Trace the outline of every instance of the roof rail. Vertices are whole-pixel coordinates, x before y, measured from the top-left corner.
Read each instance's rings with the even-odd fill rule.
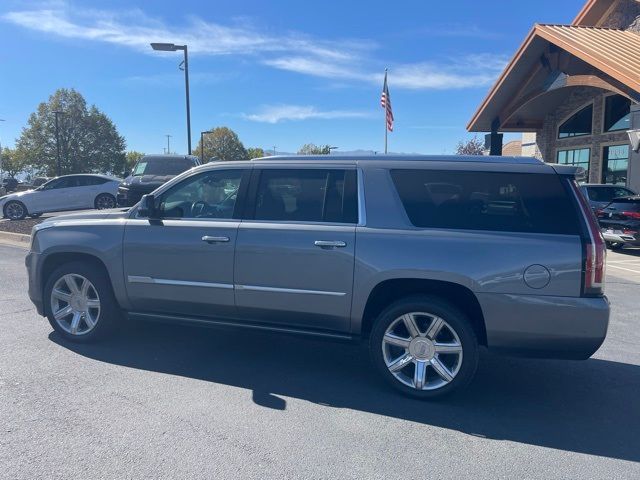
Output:
[[[387,161],[391,162],[398,161],[453,162],[495,163],[510,164],[524,164],[537,165],[545,163],[538,159],[533,157],[496,156],[480,155],[369,155],[344,155],[332,154],[330,155],[280,155],[256,158],[250,161],[304,161],[327,162],[348,161],[352,162]]]

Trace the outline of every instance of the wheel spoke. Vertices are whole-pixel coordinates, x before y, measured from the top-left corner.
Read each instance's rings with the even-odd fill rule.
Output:
[[[71,295],[58,289],[54,289],[52,292],[52,296],[57,299],[69,303],[71,299]]]
[[[80,294],[80,291],[73,275],[69,274],[63,277],[66,284],[70,291],[72,295],[76,295]]]
[[[426,369],[427,363],[424,361],[417,361],[415,364],[414,383],[414,387],[419,390],[422,390],[425,384],[426,378]]]
[[[97,299],[87,299],[86,304],[88,308],[99,308],[100,306],[100,301]]]
[[[88,290],[91,285],[91,283],[85,278],[83,278],[82,281],[80,290],[80,294],[84,297],[86,298],[88,295]]]
[[[402,316],[403,321],[411,337],[416,337],[420,335],[420,332],[418,327],[412,314],[406,314]]]
[[[85,312],[84,316],[83,317],[86,325],[88,329],[92,329],[94,327],[95,323],[89,312]]]
[[[453,343],[435,343],[434,345],[436,353],[447,354],[456,354],[462,352],[462,347],[460,343],[455,342]]]
[[[397,359],[388,365],[389,370],[392,372],[397,372],[403,368],[411,362],[413,358],[410,354],[406,353]]]
[[[67,306],[61,309],[54,313],[54,318],[59,321],[60,320],[64,318],[73,312],[72,306],[68,305]]]
[[[408,348],[410,341],[410,339],[403,338],[391,333],[386,333],[384,336],[384,341],[389,344],[392,345],[403,348]]]
[[[447,382],[453,381],[453,376],[446,366],[436,357],[431,359],[430,363],[433,368],[440,377]]]
[[[70,327],[71,331],[71,333],[75,335],[76,334],[78,333],[78,328],[81,318],[81,314],[78,312],[74,312]]]
[[[442,319],[438,317],[434,317],[426,333],[426,335],[429,339],[433,340],[438,334],[442,328],[442,327],[444,323]]]

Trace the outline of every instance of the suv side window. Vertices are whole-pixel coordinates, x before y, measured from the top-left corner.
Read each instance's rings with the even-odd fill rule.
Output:
[[[437,228],[562,234],[580,234],[578,214],[558,175],[545,174],[419,170],[392,170],[391,175],[407,214],[413,225],[422,228]]]
[[[263,169],[260,174],[257,190],[254,219],[270,221],[324,222],[331,223],[358,223],[357,206],[357,183],[355,170],[325,169]]]
[[[229,219],[233,217],[240,185],[244,169],[231,169],[229,170],[212,170],[187,178],[163,194],[160,200],[159,209],[161,218],[208,219]]]

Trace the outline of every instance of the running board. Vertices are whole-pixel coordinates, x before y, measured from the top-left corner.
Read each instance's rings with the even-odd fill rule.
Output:
[[[353,335],[326,331],[300,328],[242,322],[238,322],[230,320],[212,319],[208,318],[207,319],[155,313],[128,312],[128,318],[135,320],[152,321],[166,323],[199,326],[213,328],[245,329],[259,331],[316,337],[335,340],[352,342],[358,338]]]

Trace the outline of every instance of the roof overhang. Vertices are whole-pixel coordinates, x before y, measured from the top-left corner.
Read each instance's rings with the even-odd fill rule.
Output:
[[[542,119],[545,113],[552,110],[568,93],[568,88],[580,86],[598,88],[622,94],[636,101],[640,101],[640,35],[628,31],[563,25],[535,25],[476,112],[467,126],[468,131],[491,131],[493,125],[504,131],[534,131],[540,128]]]
[[[619,0],[589,0],[584,6],[573,21],[571,25],[578,26],[599,26],[602,21],[608,12]]]

